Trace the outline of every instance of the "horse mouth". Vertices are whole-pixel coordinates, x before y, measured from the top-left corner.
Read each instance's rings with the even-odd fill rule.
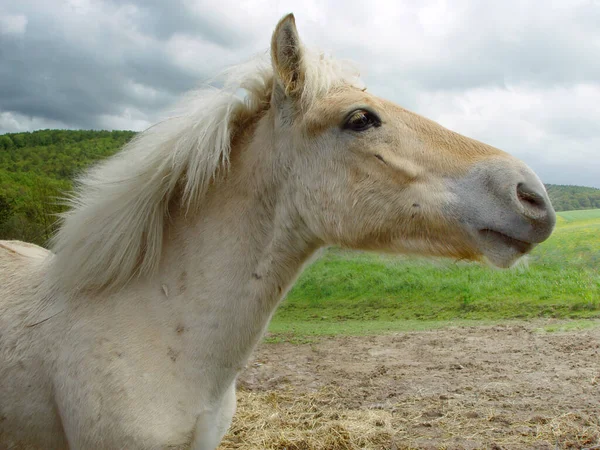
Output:
[[[505,268],[509,267],[513,264],[520,258],[532,250],[536,244],[529,242],[520,240],[498,231],[490,229],[480,229],[478,235],[481,251],[491,263],[499,267]]]

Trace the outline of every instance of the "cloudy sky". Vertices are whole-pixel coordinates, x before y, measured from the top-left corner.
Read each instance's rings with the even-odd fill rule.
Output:
[[[447,0],[334,1],[312,0],[292,1],[113,0],[0,0],[0,133],[50,128],[143,129],[155,121],[181,94],[225,68],[267,50],[272,30],[280,16],[294,11],[303,42],[356,62],[370,91],[435,120],[452,129],[505,150],[527,161],[547,183],[578,184],[600,187],[600,0]]]

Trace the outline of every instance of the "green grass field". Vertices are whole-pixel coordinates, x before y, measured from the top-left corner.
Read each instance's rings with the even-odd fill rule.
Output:
[[[499,270],[471,263],[386,256],[332,249],[306,270],[277,312],[269,330],[277,336],[281,334],[300,336],[331,334],[354,334],[434,328],[451,324],[482,324],[515,319],[530,319],[544,317],[564,319],[600,318],[600,209],[560,212],[556,231],[548,241],[536,248],[526,264],[509,270]]]

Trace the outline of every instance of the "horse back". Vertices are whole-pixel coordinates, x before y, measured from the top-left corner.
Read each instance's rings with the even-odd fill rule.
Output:
[[[52,252],[37,245],[15,240],[11,241],[0,240],[0,250],[2,259],[21,258],[45,258]]]
[[[45,263],[53,253],[39,246],[25,242],[0,240],[0,331],[4,331],[9,328],[20,329],[31,313],[39,307],[39,288],[46,271]]]

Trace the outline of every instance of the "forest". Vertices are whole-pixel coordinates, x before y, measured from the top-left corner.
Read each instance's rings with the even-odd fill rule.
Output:
[[[91,164],[115,153],[136,134],[130,131],[102,131],[43,130],[34,132],[0,135],[0,239],[16,239],[46,245],[56,225],[57,215],[65,209],[61,199],[71,189],[73,179]]]
[[[46,245],[55,228],[57,216],[65,209],[60,199],[71,189],[74,178],[92,164],[115,153],[136,134],[131,131],[55,130],[40,130],[40,131],[0,135],[0,239],[16,239]],[[576,186],[570,186],[546,184],[555,209],[559,211],[600,208],[600,189]]]
[[[557,211],[565,211],[585,209],[596,209],[600,208],[600,189],[588,187],[565,185],[561,185],[545,184],[553,205]]]

